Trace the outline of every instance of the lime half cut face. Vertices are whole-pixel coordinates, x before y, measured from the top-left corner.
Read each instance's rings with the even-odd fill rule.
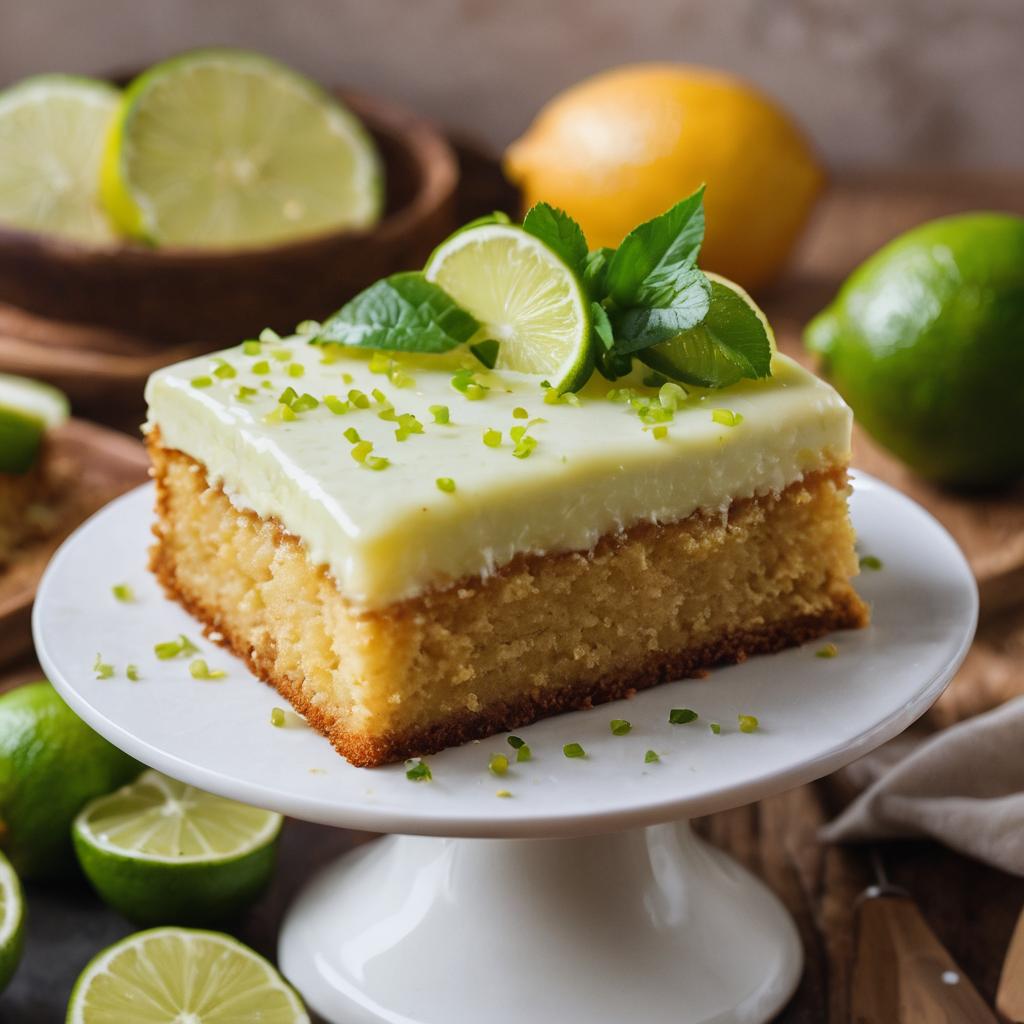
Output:
[[[238,1024],[247,1020],[264,1024],[310,1024],[301,1000],[268,961],[233,938],[216,932],[161,927],[131,935],[100,953],[86,968],[75,985],[68,1008],[66,1024],[113,1024],[117,1022],[148,1024]]]
[[[31,77],[0,94],[0,224],[96,243],[113,242],[115,233],[99,202],[99,177],[105,134],[118,106],[121,93],[108,84],[84,78],[54,74]]]
[[[124,232],[159,245],[224,248],[272,245],[331,230],[366,228],[379,219],[383,195],[381,162],[372,139],[354,115],[319,86],[271,59],[241,51],[209,50],[186,54],[153,67],[130,85],[108,138],[102,172],[102,196],[109,213]]]
[[[570,268],[544,243],[515,225],[485,224],[456,233],[435,251],[424,270],[427,278],[440,286],[483,325],[479,340],[494,339],[500,343],[495,369],[542,375],[559,391],[573,390],[584,383],[591,370],[589,309],[581,285]]]

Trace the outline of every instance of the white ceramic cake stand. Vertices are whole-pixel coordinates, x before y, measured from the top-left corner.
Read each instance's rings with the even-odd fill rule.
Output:
[[[253,679],[242,663],[204,640],[203,657],[229,673],[220,683],[192,680],[184,660],[157,661],[153,643],[197,632],[195,622],[163,596],[144,568],[152,495],[147,486],[116,500],[77,531],[57,553],[40,587],[33,620],[38,654],[51,680],[72,709],[110,741],[162,772],[207,790],[327,825],[395,833],[343,856],[309,883],[286,917],[278,949],[281,968],[319,1014],[338,1024],[512,1024],[557,1022],[683,1024],[767,1021],[785,1004],[799,980],[803,954],[793,922],[773,894],[731,859],[692,835],[687,819],[746,803],[830,773],[902,731],[936,700],[965,655],[975,627],[978,596],[968,567],[952,539],[927,513],[889,487],[858,473],[852,509],[863,551],[884,559],[884,571],[864,573],[859,584],[875,615],[870,629],[837,635],[838,657],[815,658],[819,643],[714,672],[709,680],[669,683],[627,701],[549,719],[518,731],[535,755],[499,780],[486,770],[491,753],[511,752],[502,735],[431,757],[432,783],[410,783],[401,765],[369,771],[351,767],[300,721],[278,730],[268,720],[280,697]],[[698,722],[672,726],[667,713],[678,706],[699,711]],[[121,605],[110,595],[114,583],[130,583],[138,601]],[[98,680],[91,669],[98,653],[118,670],[114,678]],[[762,725],[752,735],[737,731],[738,714],[754,714]],[[609,733],[610,719],[629,718],[633,730],[624,737]],[[565,742],[581,742],[588,757],[569,760],[561,752]],[[141,682],[125,679],[127,663],[139,666]],[[660,763],[644,763],[649,748],[659,752]]]

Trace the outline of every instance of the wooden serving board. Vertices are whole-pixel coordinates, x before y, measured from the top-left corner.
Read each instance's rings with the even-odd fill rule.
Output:
[[[50,458],[58,496],[54,506],[55,528],[46,538],[26,545],[0,575],[0,666],[9,663],[31,648],[30,614],[37,584],[47,563],[60,542],[79,524],[112,499],[146,480],[148,475],[148,459],[141,443],[121,433],[84,421],[73,419],[53,434]]]

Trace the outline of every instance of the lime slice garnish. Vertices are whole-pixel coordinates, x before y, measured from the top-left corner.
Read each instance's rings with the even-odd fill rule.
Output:
[[[115,234],[98,200],[98,183],[104,138],[119,101],[119,92],[107,83],[72,76],[44,75],[27,79],[0,94],[0,223],[20,228],[52,233],[92,242],[110,241]]]
[[[58,390],[44,383],[24,378],[0,374],[0,473],[20,474],[34,465],[44,434],[64,422],[68,414],[68,404],[64,395]]]
[[[203,792],[149,770],[134,782],[87,804],[76,818],[71,832],[82,869],[105,901],[138,923],[208,923],[225,921],[247,908],[266,886],[273,869],[277,838],[283,821],[280,815]]]
[[[154,66],[129,85],[108,137],[102,172],[102,198],[112,217],[125,233],[162,245],[232,247],[268,245],[330,230],[364,228],[376,222],[382,209],[382,170],[376,147],[356,117],[317,85],[273,60],[241,51],[207,50],[186,54]]]
[[[24,901],[19,881],[12,867],[6,857],[0,852],[0,992],[5,988],[16,968],[20,958],[23,944],[24,912]]]
[[[483,325],[480,337],[500,342],[495,369],[543,375],[559,391],[569,391],[584,384],[592,369],[589,312],[583,289],[572,270],[540,240],[516,226],[494,223],[461,230],[439,246],[431,256],[424,271],[426,278],[438,284]]]
[[[776,350],[774,334],[765,315],[745,290],[731,281],[712,273],[706,273],[712,285],[710,308],[705,318],[699,325],[669,340],[635,353],[645,364],[673,379],[697,386],[717,388],[728,386],[752,375],[750,363],[744,353],[763,352],[766,343],[773,357]]]
[[[67,1024],[111,1024],[122,1021],[143,1024],[237,1024],[256,1020],[263,1024],[309,1024],[310,1019],[297,995],[268,961],[230,936],[215,932],[173,928],[159,928],[130,935],[97,955],[79,976],[71,995],[66,1018]]]

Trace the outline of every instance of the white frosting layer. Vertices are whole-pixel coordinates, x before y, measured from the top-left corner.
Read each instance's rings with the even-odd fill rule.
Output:
[[[848,461],[852,414],[833,389],[784,356],[776,356],[774,377],[713,392],[694,392],[668,425],[668,436],[658,440],[629,407],[604,398],[612,386],[595,374],[576,406],[544,403],[539,377],[481,371],[477,378],[491,387],[483,401],[469,401],[451,386],[452,370],[466,357],[402,357],[402,367],[415,383],[400,388],[369,368],[368,354],[354,353],[323,364],[321,350],[295,337],[248,356],[238,347],[159,370],[148,381],[149,424],[159,426],[163,444],[196,458],[236,505],[277,520],[304,544],[313,562],[327,565],[344,597],[358,608],[375,608],[500,567],[518,554],[590,549],[602,535],[644,521],[675,522],[700,509],[724,509],[734,499],[781,490],[808,472]],[[321,399],[329,393],[344,398],[350,388],[383,391],[398,413],[414,413],[425,431],[397,442],[394,423],[379,419],[380,404],[336,415],[323,405],[288,422],[264,421],[287,386]],[[509,428],[527,423],[512,416],[517,406],[546,421],[529,427],[538,444],[528,458],[514,458]],[[391,465],[376,472],[355,461],[343,431],[353,426]],[[743,416],[738,426],[726,426],[712,420],[713,409],[728,409]],[[452,424],[435,425],[428,406],[447,405]],[[486,428],[502,431],[501,447],[486,447],[481,439]],[[233,379],[212,375],[221,358],[237,372]],[[456,488],[451,495],[438,489],[437,478],[452,478]],[[258,391],[243,402],[236,397],[240,385]],[[271,357],[275,347],[291,353],[288,362]],[[302,364],[303,376],[289,376],[288,366]],[[270,365],[269,375],[252,372],[262,361]],[[195,387],[196,377],[210,377],[212,385]]]

